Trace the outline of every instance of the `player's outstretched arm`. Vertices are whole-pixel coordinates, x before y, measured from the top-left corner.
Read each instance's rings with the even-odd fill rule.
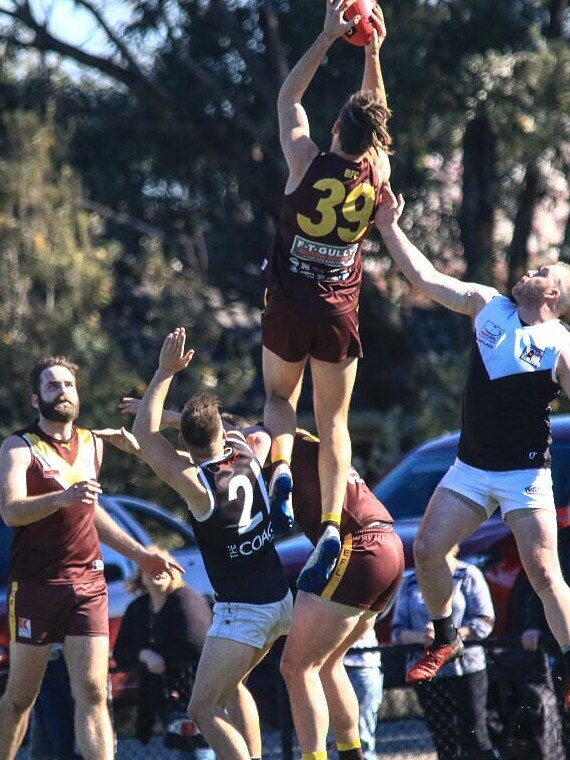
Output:
[[[181,455],[164,435],[160,431],[161,420],[165,400],[173,378],[175,374],[188,366],[194,354],[192,349],[186,351],[185,346],[186,335],[183,327],[176,329],[165,338],[159,358],[159,365],[140,403],[133,425],[133,433],[139,445],[144,459],[158,476],[180,494],[188,503],[194,515],[200,517],[209,509],[209,500],[204,487],[199,483],[195,467],[186,455]]]
[[[432,299],[453,311],[474,316],[492,298],[499,294],[494,288],[472,283],[465,283],[453,277],[438,272],[428,259],[413,244],[399,227],[398,222],[404,207],[404,201],[401,195],[397,199],[388,183],[383,183],[381,201],[376,215],[375,221],[390,254],[396,265],[409,281]]]
[[[380,50],[386,38],[386,28],[383,13],[379,5],[374,3],[371,14],[374,23],[374,27],[370,43],[364,47],[365,61],[363,79],[361,89],[364,92],[371,92],[378,101],[386,108],[388,107],[386,94],[380,60]]]
[[[181,414],[175,410],[163,409],[160,425],[162,429],[169,428],[180,429],[180,424]],[[132,397],[123,397],[119,405],[120,411],[124,414],[136,415],[140,406],[140,399]]]
[[[318,153],[318,148],[311,139],[308,119],[301,101],[323,58],[336,39],[353,27],[360,17],[356,16],[348,22],[344,20],[343,13],[356,0],[326,0],[326,14],[323,28],[313,43],[288,74],[281,87],[277,102],[280,138],[281,145],[290,173],[289,182],[295,186],[303,176],[309,164]]]

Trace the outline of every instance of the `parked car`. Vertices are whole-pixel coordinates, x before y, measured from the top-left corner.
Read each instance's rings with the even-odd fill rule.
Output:
[[[456,457],[459,435],[458,431],[428,441],[412,450],[373,488],[373,492],[388,508],[395,520],[395,528],[403,542],[407,570],[413,567],[413,542],[422,516],[432,494],[441,478]],[[500,636],[510,631],[522,606],[522,596],[529,592],[511,531],[496,513],[461,545],[460,555],[481,568],[489,584],[496,611],[496,623],[493,636]],[[570,538],[570,438],[570,415],[554,415],[552,419],[552,472],[560,535],[565,544]],[[279,554],[289,577],[294,578],[299,572],[312,548],[305,536],[297,535],[277,543]],[[388,634],[388,626],[386,621],[379,629],[380,638],[385,641]]]

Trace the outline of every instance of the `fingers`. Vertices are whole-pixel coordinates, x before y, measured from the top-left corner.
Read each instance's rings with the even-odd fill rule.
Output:
[[[136,414],[140,406],[141,401],[137,398],[129,397],[123,397],[119,403],[118,407],[121,412],[126,413],[132,414]]]
[[[71,496],[73,504],[82,503],[82,504],[91,505],[97,503],[98,497],[102,492],[102,489],[98,481],[90,479],[90,480],[78,482],[71,486],[66,492]]]

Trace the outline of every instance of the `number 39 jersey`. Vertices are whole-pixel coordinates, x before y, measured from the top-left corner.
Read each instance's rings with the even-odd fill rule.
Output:
[[[198,477],[207,490],[211,507],[203,519],[197,520],[190,512],[189,515],[217,601],[265,604],[281,601],[289,589],[274,543],[273,529],[270,521],[268,496],[258,461],[240,433],[234,430],[228,433],[224,454],[219,459],[203,462],[198,467]]]
[[[345,313],[357,307],[362,277],[361,247],[373,222],[379,200],[380,182],[376,169],[367,158],[357,162],[347,160],[335,153],[323,153],[315,157],[298,187],[290,194],[284,196],[281,208],[280,221],[267,269],[267,283],[271,296],[283,296],[303,311],[324,315]]]

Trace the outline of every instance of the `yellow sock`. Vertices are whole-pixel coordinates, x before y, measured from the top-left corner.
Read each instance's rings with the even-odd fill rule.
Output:
[[[333,523],[337,526],[340,526],[341,519],[339,515],[330,511],[329,513],[324,513],[321,518],[321,524],[326,523]]]
[[[344,751],[355,749],[361,747],[361,743],[360,739],[358,739],[348,742],[336,742],[337,749],[339,752]]]
[[[326,749],[321,751],[314,752],[308,753],[302,753],[302,760],[327,760],[327,753]]]

